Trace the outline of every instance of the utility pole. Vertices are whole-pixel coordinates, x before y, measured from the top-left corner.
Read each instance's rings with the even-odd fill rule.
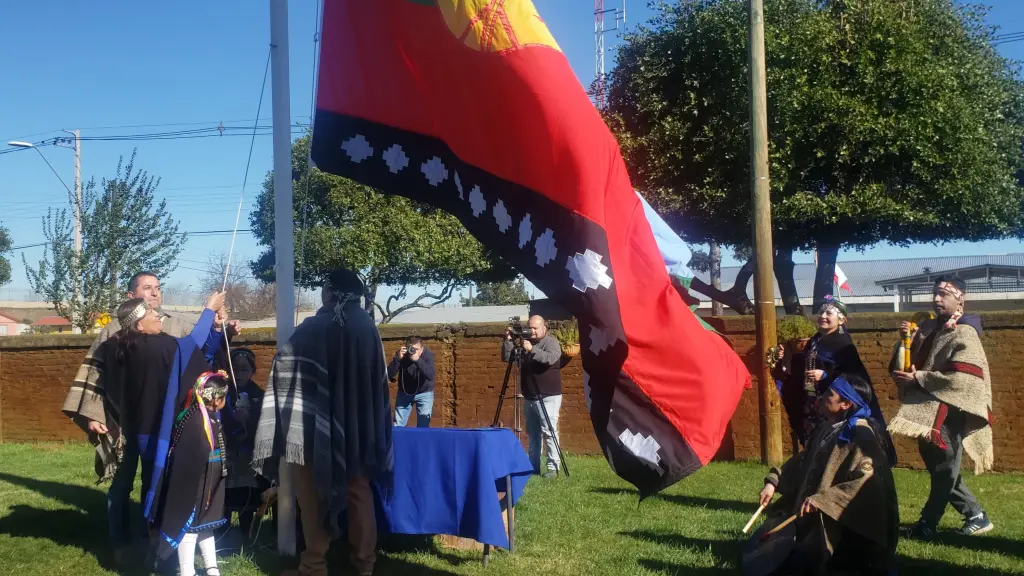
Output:
[[[782,463],[783,453],[782,449],[780,399],[773,382],[768,356],[777,343],[772,243],[766,100],[766,73],[764,39],[763,0],[748,0],[749,16],[749,46],[752,205],[754,246],[756,258],[755,289],[756,338],[759,364],[758,381],[762,462],[776,467]]]
[[[82,240],[82,228],[81,224],[82,212],[81,156],[80,139],[80,129],[61,131],[74,135],[74,140],[71,146],[74,152],[74,198],[72,198],[74,219],[74,251],[76,263],[75,278],[73,297],[72,320],[73,330],[77,329],[75,321],[81,308],[81,262]],[[70,147],[59,138],[54,144],[65,148]]]
[[[294,330],[295,308],[294,275],[294,239],[293,214],[289,72],[288,21],[287,0],[270,0],[270,29],[272,88],[274,187],[275,195],[275,272],[277,285],[276,296],[276,337],[279,350],[289,341]],[[279,472],[278,505],[278,551],[280,555],[295,556],[295,499],[290,465],[281,457]]]
[[[74,247],[76,254],[80,255],[82,247],[82,232],[81,228],[82,202],[81,161],[80,134],[80,130],[63,130],[74,135],[74,141],[73,145],[74,155],[74,189],[75,193],[74,206]]]

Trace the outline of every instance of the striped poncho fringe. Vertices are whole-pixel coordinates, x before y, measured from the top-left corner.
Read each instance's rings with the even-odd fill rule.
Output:
[[[295,355],[290,344],[286,344],[275,357],[269,377],[256,433],[253,457],[253,467],[267,478],[276,478],[278,460],[275,456],[283,457],[285,462],[297,465],[307,465],[307,431],[320,435],[329,435],[330,418],[328,402],[323,400],[329,395],[326,386],[328,375],[326,367],[314,359]],[[313,438],[312,446],[330,447],[330,437],[318,441]],[[279,386],[282,381],[292,383],[287,387]],[[329,452],[320,456],[329,458]],[[279,421],[285,429],[279,429]]]

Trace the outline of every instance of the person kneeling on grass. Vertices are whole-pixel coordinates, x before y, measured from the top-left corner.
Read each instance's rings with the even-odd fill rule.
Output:
[[[200,376],[185,401],[183,409],[176,415],[169,454],[169,465],[160,487],[161,498],[154,524],[160,535],[157,554],[162,559],[169,558],[176,550],[181,576],[195,576],[195,549],[197,541],[203,558],[206,576],[219,576],[213,530],[227,523],[224,512],[227,470],[223,462],[224,441],[219,412],[224,408],[229,384],[228,375],[223,371],[205,373]]]
[[[762,535],[794,515],[798,517],[791,527],[796,536],[788,553],[777,555],[774,562],[751,562],[749,555],[744,562],[746,574],[887,574],[894,566],[896,545],[898,540],[898,505],[890,463],[887,455],[890,451],[888,436],[880,423],[871,417],[871,389],[869,384],[857,375],[838,376],[820,398],[819,405],[825,419],[810,436],[806,449],[786,462],[780,470],[773,468],[765,479],[765,485],[760,494],[760,503],[767,506],[778,491],[780,499],[769,506],[765,525],[755,534],[753,542],[759,546],[765,546]]]

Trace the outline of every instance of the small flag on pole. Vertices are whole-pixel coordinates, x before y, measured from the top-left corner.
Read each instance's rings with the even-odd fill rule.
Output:
[[[837,263],[835,267],[834,284],[841,289],[852,294],[852,290],[848,282],[848,278]]]

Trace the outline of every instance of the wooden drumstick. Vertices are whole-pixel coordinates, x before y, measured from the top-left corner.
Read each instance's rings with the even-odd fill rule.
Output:
[[[799,517],[794,514],[774,528],[767,532],[761,536],[760,540],[764,540],[776,533],[780,531],[793,522]]]
[[[761,513],[765,510],[766,506],[762,504],[753,515],[743,528],[742,533],[747,534],[757,518],[759,517]]]

